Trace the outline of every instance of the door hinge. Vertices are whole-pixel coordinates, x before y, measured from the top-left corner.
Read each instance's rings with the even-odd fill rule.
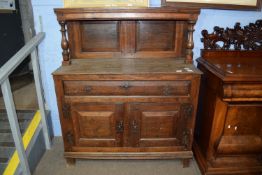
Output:
[[[138,133],[139,129],[139,125],[136,120],[132,120],[131,125],[131,132],[136,133]]]
[[[69,119],[70,117],[70,105],[68,104],[63,104],[62,108],[63,116],[64,118]]]
[[[186,150],[189,149],[190,139],[190,130],[186,129],[187,130],[183,132],[182,144],[184,145]]]
[[[67,132],[66,136],[67,142],[71,145],[75,144],[74,143],[73,135],[70,131],[68,132]]]
[[[191,104],[182,104],[181,107],[181,112],[183,117],[187,118],[191,118],[193,114],[193,105]]]

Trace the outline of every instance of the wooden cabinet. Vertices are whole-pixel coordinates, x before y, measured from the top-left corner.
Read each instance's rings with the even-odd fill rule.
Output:
[[[209,50],[209,44],[206,43],[206,50],[202,50],[202,57],[198,59],[198,67],[203,73],[200,93],[199,110],[197,116],[197,120],[194,143],[194,150],[196,159],[203,174],[210,175],[229,175],[261,175],[262,171],[262,72],[261,61],[262,55],[261,48],[254,51],[223,50],[219,49]],[[261,36],[261,31],[262,23],[257,22],[256,24],[247,26],[243,29],[235,28],[236,32],[234,36],[238,40],[238,30],[249,31],[250,26],[253,32]],[[256,38],[253,37],[252,32],[246,36],[245,40],[250,40],[251,45]],[[217,39],[214,33],[209,43],[213,43],[213,38],[217,43],[221,38]],[[210,38],[206,34],[203,40]],[[260,33],[255,32],[257,27]],[[233,29],[226,29],[224,35],[229,30]],[[249,48],[246,44],[244,48]],[[226,42],[225,38],[223,41]]]
[[[73,162],[75,158],[100,159],[170,159],[179,158],[183,159],[184,166],[188,166],[188,160],[193,157],[192,146],[199,87],[201,72],[192,65],[192,42],[193,26],[199,12],[195,10],[179,10],[160,8],[147,9],[55,9],[62,28],[63,65],[53,73],[54,78],[65,150],[65,156],[68,162]],[[69,32],[66,32],[66,25]]]

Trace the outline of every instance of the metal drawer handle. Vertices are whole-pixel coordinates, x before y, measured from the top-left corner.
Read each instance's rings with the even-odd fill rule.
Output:
[[[86,93],[90,93],[92,91],[92,87],[89,86],[85,86],[84,90]]]
[[[167,96],[171,95],[171,87],[170,86],[166,86],[165,88],[164,86],[163,93],[166,97]]]
[[[132,132],[136,133],[137,131],[138,133],[138,127],[139,127],[136,121],[137,120],[133,120],[131,124],[132,130]]]
[[[130,88],[131,87],[129,83],[127,82],[124,83],[124,84],[119,87],[125,89],[126,89],[126,90]]]
[[[116,125],[116,132],[118,133],[122,133],[124,130],[124,125],[123,121],[118,121]]]

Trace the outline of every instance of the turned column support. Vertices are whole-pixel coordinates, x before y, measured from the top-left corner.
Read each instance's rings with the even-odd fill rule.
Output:
[[[63,49],[62,53],[63,57],[63,61],[62,65],[69,65],[71,61],[70,60],[69,48],[69,44],[67,39],[66,30],[67,32],[66,27],[66,22],[64,21],[59,21],[60,27],[61,25],[61,31],[60,29],[62,36],[61,45],[62,51]]]
[[[192,64],[193,62],[193,52],[194,44],[193,37],[193,33],[195,30],[194,31],[194,26],[196,22],[197,21],[188,21],[188,38],[187,43],[186,58],[185,63],[190,64],[188,63]]]

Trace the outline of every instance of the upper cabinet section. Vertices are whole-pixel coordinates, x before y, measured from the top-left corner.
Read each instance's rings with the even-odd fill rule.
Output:
[[[197,20],[198,15],[200,11],[196,9],[188,8],[179,9],[164,7],[160,8],[58,8],[54,10],[57,16],[58,21],[81,20]]]
[[[193,42],[193,37],[194,25],[196,22],[199,14],[199,10],[185,9],[155,8],[148,8],[112,9],[108,8],[84,9],[55,9],[55,13],[57,14],[57,18],[61,26],[62,37],[63,61],[63,65],[70,64],[71,59],[105,58],[171,58],[184,59],[186,63],[192,63],[193,54],[192,50],[194,45]]]

